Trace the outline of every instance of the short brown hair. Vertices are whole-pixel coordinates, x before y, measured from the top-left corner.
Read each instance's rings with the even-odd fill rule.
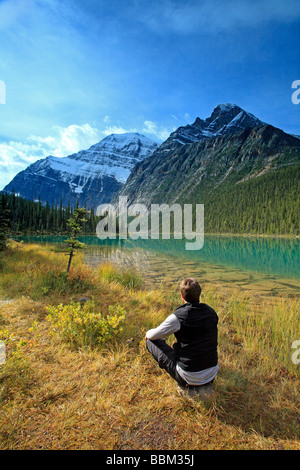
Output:
[[[197,280],[193,278],[187,278],[182,281],[180,285],[180,289],[182,296],[186,302],[192,303],[196,303],[200,301],[199,300],[201,292],[201,288]]]

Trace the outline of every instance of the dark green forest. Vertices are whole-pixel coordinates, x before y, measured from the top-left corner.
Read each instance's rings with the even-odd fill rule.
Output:
[[[220,187],[209,195],[204,201],[204,207],[205,213],[204,217],[206,233],[275,234],[299,235],[300,183],[300,165],[294,165],[287,168],[283,168],[249,180],[242,183]]]
[[[69,232],[67,224],[68,220],[74,215],[74,208],[70,207],[63,207],[61,202],[58,207],[49,204],[43,205],[40,201],[37,202],[23,198],[14,194],[3,193],[0,193],[0,219],[2,214],[6,214],[6,219],[8,219],[8,225],[9,229],[12,234],[65,234]],[[83,226],[83,233],[88,234],[94,234],[99,218],[96,217],[93,209],[87,213],[87,220]]]

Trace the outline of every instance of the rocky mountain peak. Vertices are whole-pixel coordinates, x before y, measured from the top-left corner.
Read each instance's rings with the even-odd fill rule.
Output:
[[[168,139],[161,145],[158,151],[162,151],[164,152],[172,150],[183,145],[190,144],[202,141],[208,138],[216,137],[220,135],[224,135],[228,133],[233,134],[247,128],[252,128],[264,124],[264,123],[250,113],[247,112],[235,104],[225,103],[216,106],[210,116],[204,120],[198,117],[196,119],[193,124],[182,126],[172,133]]]
[[[252,128],[264,124],[263,122],[253,115],[234,104],[228,103],[220,104],[215,107],[210,117],[202,121],[203,128],[210,132],[220,135],[230,132],[231,133],[247,128]],[[198,124],[199,127],[199,121],[196,120]]]

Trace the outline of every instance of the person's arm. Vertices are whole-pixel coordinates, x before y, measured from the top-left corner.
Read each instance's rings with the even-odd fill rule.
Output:
[[[159,339],[163,339],[168,336],[174,333],[180,329],[180,322],[177,317],[173,314],[171,314],[156,328],[148,330],[146,333],[146,335],[145,339],[154,340]]]

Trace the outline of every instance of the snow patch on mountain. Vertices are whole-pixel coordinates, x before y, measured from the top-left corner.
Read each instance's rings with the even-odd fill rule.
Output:
[[[42,176],[46,176],[50,169],[58,173],[60,180],[67,182],[73,177],[78,176],[82,178],[87,179],[95,175],[111,176],[121,183],[125,183],[129,175],[131,170],[135,164],[153,153],[157,146],[154,142],[142,135],[137,133],[130,133],[126,134],[113,134],[105,138],[100,142],[87,149],[66,157],[58,157],[50,156],[43,160],[37,161],[35,172]]]

